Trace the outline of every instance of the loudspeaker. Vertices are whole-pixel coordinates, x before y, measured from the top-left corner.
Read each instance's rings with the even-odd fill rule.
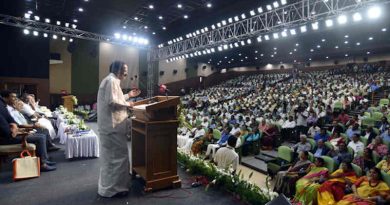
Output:
[[[267,205],[291,205],[291,204],[288,199],[283,195],[285,194],[280,194],[280,195],[271,201],[266,204]]]
[[[173,70],[173,74],[177,74],[178,71],[175,69]]]
[[[164,71],[161,71],[159,72],[160,76],[164,75]]]

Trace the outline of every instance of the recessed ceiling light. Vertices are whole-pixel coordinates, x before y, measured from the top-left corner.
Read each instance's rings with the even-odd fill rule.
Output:
[[[148,26],[144,26],[144,29],[148,29]]]
[[[184,17],[183,15],[184,19],[188,19],[188,15],[184,15]]]
[[[368,51],[367,54],[368,55],[371,53]]]
[[[166,27],[164,26],[161,28],[164,30],[166,30]]]
[[[206,6],[207,8],[211,8],[212,6],[212,4],[211,3],[207,3]]]
[[[345,40],[344,44],[348,44],[350,42],[346,41]]]
[[[338,49],[339,47],[340,46],[335,46],[335,49]]]
[[[150,8],[148,9],[154,9],[154,5],[150,4],[148,7]]]
[[[33,35],[36,36],[40,35],[39,34],[38,31],[33,31]]]
[[[125,29],[128,27],[124,25],[122,28]]]
[[[151,34],[155,35],[157,33],[154,32]]]
[[[78,8],[79,13],[80,12],[83,12],[84,10],[84,9],[80,7],[81,8]]]
[[[163,18],[163,16],[158,16],[158,19],[162,20]]]
[[[73,20],[74,23],[78,23],[78,20],[76,19]]]
[[[343,37],[348,38],[349,38],[349,35],[346,35]]]
[[[348,54],[345,54],[345,57],[348,57]]]
[[[134,17],[134,20],[138,20],[138,17]]]
[[[368,41],[369,40],[373,40],[373,37],[369,37]]]
[[[359,46],[360,46],[360,42],[357,42],[356,45]]]
[[[182,4],[177,4],[177,8],[182,8]]]
[[[381,28],[383,29],[380,31],[385,32],[388,30],[386,28]]]
[[[324,42],[327,40],[325,39],[320,40],[323,42]]]

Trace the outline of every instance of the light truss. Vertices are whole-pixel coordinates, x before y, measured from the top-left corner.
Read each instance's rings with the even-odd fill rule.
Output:
[[[113,44],[136,47],[141,49],[145,49],[149,48],[149,46],[133,44],[123,41],[118,41],[111,36],[99,34],[94,33],[66,27],[59,26],[23,18],[0,14],[0,24],[17,27],[45,33],[55,34],[68,37],[101,42],[105,42]]]
[[[160,60],[179,56],[193,52],[225,44],[239,41],[254,37],[264,33],[275,32],[300,25],[312,21],[333,17],[342,13],[357,11],[375,3],[388,3],[390,0],[300,0],[300,1],[277,8],[240,21],[235,22],[198,35],[155,50],[154,52],[153,59]]]

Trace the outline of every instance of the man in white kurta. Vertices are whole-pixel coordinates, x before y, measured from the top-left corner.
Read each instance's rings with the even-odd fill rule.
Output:
[[[133,103],[125,101],[130,97],[135,97],[137,94],[133,91],[126,95],[124,95],[120,86],[120,81],[127,77],[127,65],[121,62],[115,61],[110,67],[111,73],[105,78],[104,78],[99,87],[97,103],[98,117],[98,127],[100,143],[101,163],[98,191],[98,195],[105,197],[112,197],[118,194],[128,193],[130,185],[130,177],[129,172],[130,166],[127,142],[127,136],[129,129],[127,110]]]

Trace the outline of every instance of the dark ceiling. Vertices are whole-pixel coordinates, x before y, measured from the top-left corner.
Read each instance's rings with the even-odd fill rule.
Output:
[[[114,0],[0,0],[0,13],[22,17],[28,10],[41,17],[41,22],[45,18],[50,18],[52,22],[57,21],[73,23],[74,19],[77,19],[78,29],[107,35],[112,35],[117,32],[129,34],[136,33],[136,35],[148,37],[153,46],[180,36],[184,37],[188,33],[211,25],[233,16],[245,13],[249,16],[249,11],[271,3],[276,0],[254,1],[250,0]],[[254,65],[258,66],[270,63],[276,63],[307,62],[311,60],[320,60],[346,58],[351,58],[364,55],[378,53],[387,52],[390,47],[390,40],[389,36],[390,28],[389,15],[384,12],[390,9],[387,4],[383,9],[381,18],[376,20],[363,19],[363,21],[342,26],[336,25],[329,29],[322,25],[318,31],[309,31],[305,34],[299,34],[293,37],[289,37],[257,43],[256,39],[252,39],[252,45],[241,47],[196,58],[197,61],[208,62],[219,68]],[[288,4],[297,0],[287,0]],[[209,3],[213,4],[210,8],[206,6]],[[371,35],[374,40],[367,40]],[[178,8],[178,4],[182,4],[182,8]],[[188,15],[188,19],[184,19],[184,15]],[[78,8],[84,9],[81,13]],[[148,7],[153,4],[153,8]],[[386,31],[381,30],[386,27]],[[348,44],[343,43],[348,40]],[[359,41],[360,45],[356,45]],[[336,44],[339,48],[335,48]]]

